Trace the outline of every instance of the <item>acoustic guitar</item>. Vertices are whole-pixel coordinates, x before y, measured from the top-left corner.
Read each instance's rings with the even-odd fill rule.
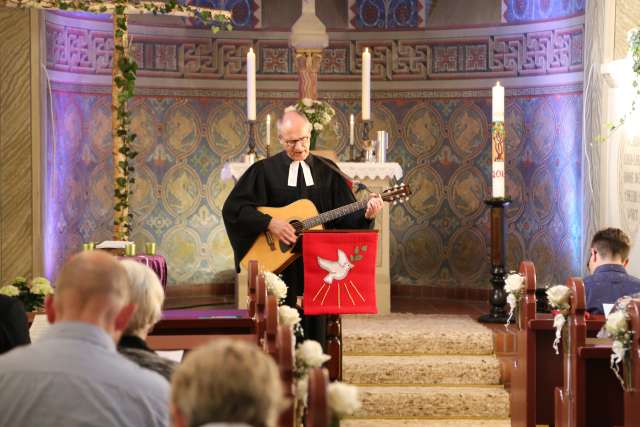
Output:
[[[315,230],[323,228],[322,224],[339,218],[365,208],[368,202],[368,198],[319,214],[313,202],[307,199],[302,199],[283,207],[258,207],[259,211],[272,217],[287,221],[294,227],[297,236],[308,230]],[[259,235],[254,243],[240,263],[245,270],[250,260],[257,260],[265,271],[278,273],[284,269],[301,254],[292,251],[295,245],[287,245],[272,235],[268,230]],[[397,204],[405,201],[411,193],[409,186],[401,184],[385,190],[380,194],[383,201]]]

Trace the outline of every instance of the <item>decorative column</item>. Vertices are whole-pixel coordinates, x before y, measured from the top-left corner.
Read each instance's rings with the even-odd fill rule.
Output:
[[[322,49],[297,49],[295,55],[296,66],[298,74],[298,83],[299,97],[300,99],[304,98],[317,99],[317,80],[322,60]]]
[[[315,0],[302,0],[302,14],[292,27],[289,39],[289,45],[295,49],[295,58],[299,81],[299,99],[305,98],[317,99],[317,78],[320,68],[322,60],[322,50],[329,45],[328,35],[325,26],[316,15],[315,6]]]

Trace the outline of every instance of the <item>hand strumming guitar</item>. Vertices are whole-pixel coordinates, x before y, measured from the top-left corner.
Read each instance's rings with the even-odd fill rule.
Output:
[[[277,218],[272,218],[268,226],[268,231],[274,236],[284,243],[292,245],[296,242],[297,238],[294,227],[288,222]]]

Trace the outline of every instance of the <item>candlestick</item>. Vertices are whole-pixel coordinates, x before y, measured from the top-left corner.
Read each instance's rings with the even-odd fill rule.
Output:
[[[362,120],[367,121],[371,119],[370,110],[370,83],[371,61],[371,56],[367,47],[362,55],[362,96],[361,100],[362,108]]]
[[[266,156],[270,158],[270,146],[271,126],[271,118],[269,113],[266,118]]]
[[[499,80],[492,89],[492,122],[504,122],[504,103],[505,91],[503,86],[501,86]]]
[[[248,132],[248,145],[249,147],[248,156],[253,156],[254,159],[255,157],[255,140],[254,136],[255,120],[248,120],[248,123],[247,121],[249,127]]]
[[[492,118],[493,122],[492,129],[492,198],[505,198],[505,140],[504,117],[504,87],[498,82],[492,89]]]
[[[255,121],[256,117],[256,68],[255,64],[256,58],[252,48],[250,48],[247,54],[247,118],[251,121]]]

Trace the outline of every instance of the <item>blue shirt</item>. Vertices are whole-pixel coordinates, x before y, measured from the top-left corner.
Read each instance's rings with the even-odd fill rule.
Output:
[[[141,368],[118,353],[112,338],[102,329],[94,325],[78,322],[62,322],[54,324],[40,340],[32,345],[18,348],[0,357],[0,426],[91,426],[165,426],[169,424],[168,410],[170,389],[167,381],[157,373]]]
[[[640,279],[628,274],[624,266],[617,264],[605,264],[596,268],[593,274],[584,278],[585,291],[586,295],[586,307],[588,311],[597,314],[604,314],[603,304],[614,304],[618,298],[640,292]]]

